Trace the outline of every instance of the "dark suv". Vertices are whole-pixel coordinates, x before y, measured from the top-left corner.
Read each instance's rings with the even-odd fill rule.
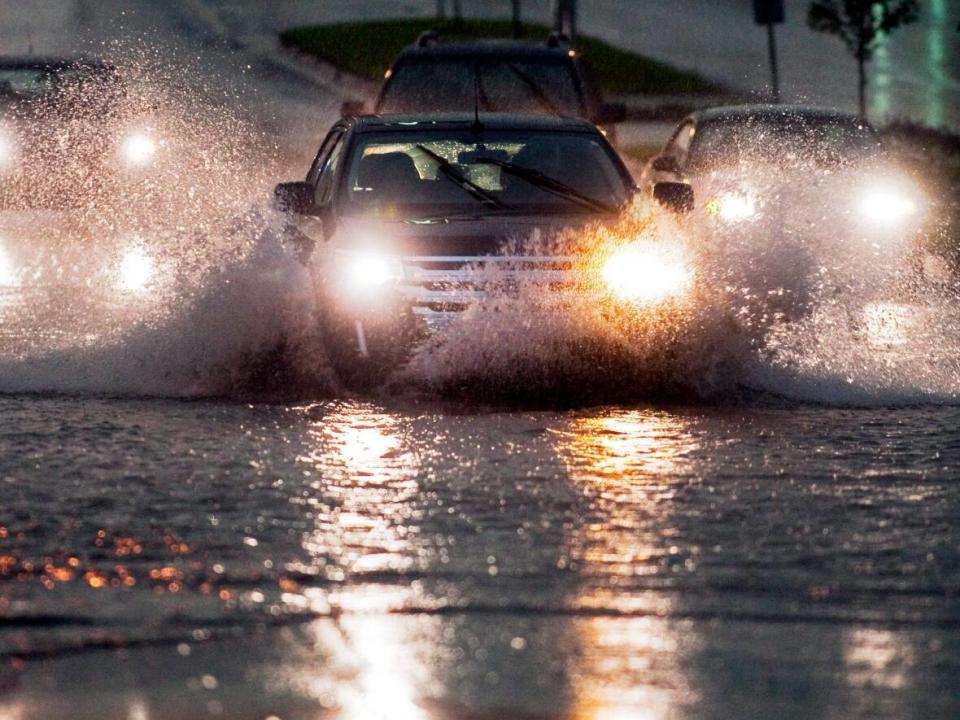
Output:
[[[386,79],[373,109],[378,113],[470,112],[476,107],[481,112],[533,113],[583,118],[609,132],[611,125],[625,119],[624,105],[605,102],[586,62],[562,35],[553,34],[546,43],[492,40],[445,44],[434,32],[423,33],[415,44],[402,51],[386,74]]]
[[[280,184],[275,191],[277,206],[288,213],[288,236],[304,249],[304,259],[316,277],[321,320],[332,358],[343,376],[366,372],[369,364],[389,364],[410,347],[407,338],[441,328],[471,304],[483,301],[494,279],[520,283],[575,283],[571,259],[548,252],[552,236],[595,222],[616,220],[636,189],[626,168],[598,129],[583,120],[548,116],[462,113],[446,114],[359,116],[340,120],[328,134],[304,182]]]

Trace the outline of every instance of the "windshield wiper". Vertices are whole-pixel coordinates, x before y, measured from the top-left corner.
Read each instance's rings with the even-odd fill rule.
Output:
[[[480,158],[474,162],[494,165],[501,168],[503,172],[517,177],[542,190],[591,209],[613,214],[618,213],[621,209],[614,205],[592,198],[565,184],[536,170],[517,165],[513,163],[492,158]]]
[[[517,77],[523,82],[543,108],[555,115],[561,116],[562,114],[559,109],[551,100],[539,85],[528,75],[512,63],[508,63],[507,68]]]
[[[507,206],[488,191],[468,179],[447,160],[438,154],[419,143],[416,147],[438,163],[440,172],[465,191],[483,202],[499,209],[503,209]]]

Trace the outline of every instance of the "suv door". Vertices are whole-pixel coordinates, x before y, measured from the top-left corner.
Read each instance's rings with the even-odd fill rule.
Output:
[[[332,234],[335,215],[332,206],[337,173],[346,143],[347,129],[343,127],[335,127],[325,139],[307,175],[306,181],[314,186],[314,202],[318,210],[316,214],[300,216],[297,223],[299,231],[313,243],[324,241]]]

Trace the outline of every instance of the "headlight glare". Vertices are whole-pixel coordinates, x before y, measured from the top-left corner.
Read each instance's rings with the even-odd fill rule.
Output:
[[[157,143],[150,134],[144,131],[133,131],[123,137],[120,149],[123,160],[128,165],[134,167],[142,167],[152,161],[157,149]]]
[[[337,262],[344,279],[347,289],[354,292],[362,292],[380,288],[403,277],[402,263],[398,257],[372,251],[360,251],[358,252],[343,252],[338,254]]]
[[[915,200],[902,192],[888,189],[878,189],[865,192],[860,201],[860,211],[865,220],[875,225],[889,225],[898,223],[913,215],[917,212],[917,204]]]
[[[601,273],[607,287],[618,299],[639,304],[654,304],[685,293],[692,283],[693,275],[680,248],[675,246],[649,241],[636,241],[616,249],[604,263]]]
[[[742,192],[726,192],[718,195],[711,200],[706,207],[708,214],[714,215],[726,222],[734,223],[748,220],[756,216],[756,201],[752,194]]]
[[[146,289],[154,274],[154,263],[152,258],[139,248],[131,248],[125,252],[121,259],[119,267],[119,284],[122,289],[129,292],[141,292]]]

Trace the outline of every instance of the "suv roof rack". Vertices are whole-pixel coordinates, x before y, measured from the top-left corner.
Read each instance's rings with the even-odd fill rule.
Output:
[[[571,44],[570,38],[565,33],[558,31],[552,31],[549,35],[546,41],[547,48],[568,48]]]
[[[432,30],[426,30],[419,35],[414,45],[419,48],[424,48],[431,47],[439,43],[440,37],[436,31]]]

